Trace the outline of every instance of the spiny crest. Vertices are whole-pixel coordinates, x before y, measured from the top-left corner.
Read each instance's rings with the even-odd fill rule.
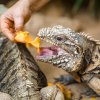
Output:
[[[88,40],[96,42],[98,44],[100,44],[100,41],[98,40],[96,40],[91,36],[87,33],[81,32],[77,34],[81,34],[80,35],[87,38]]]
[[[66,33],[71,32],[73,31],[69,28],[66,28],[60,25],[57,25],[51,28],[49,26],[48,28],[44,28],[40,29],[38,35],[41,35],[39,36],[43,35],[42,36],[48,34],[54,35],[52,34],[56,33],[54,34],[58,33],[56,34],[62,33]]]
[[[55,40],[55,37],[60,36],[58,37],[62,36],[67,38],[67,39],[77,43],[78,45],[78,38],[76,37],[76,33],[71,29],[70,28],[66,28],[60,25],[56,25],[56,26],[51,27],[53,28],[47,27],[49,28],[43,28],[39,31],[38,35],[41,39],[46,40],[48,40],[49,38],[50,41]],[[67,41],[67,40],[66,39],[66,41]],[[56,42],[57,42],[57,41],[56,40]]]
[[[46,28],[43,28],[39,30],[38,35],[39,36],[45,36],[47,32],[47,34],[49,34],[51,29],[50,27]]]

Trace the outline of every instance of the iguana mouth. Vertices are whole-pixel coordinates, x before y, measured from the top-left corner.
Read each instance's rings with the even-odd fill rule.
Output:
[[[41,47],[40,50],[40,56],[43,56],[44,54],[44,56],[57,55],[59,50],[60,49],[56,46],[52,46],[50,47]]]
[[[40,60],[42,59],[43,61],[43,57],[45,59],[46,58],[50,59],[49,58],[51,59],[51,57],[55,57],[55,58],[62,53],[61,52],[62,50],[64,50],[59,47],[54,45],[53,46],[47,47],[42,47],[40,48],[40,52],[37,56],[37,59]]]

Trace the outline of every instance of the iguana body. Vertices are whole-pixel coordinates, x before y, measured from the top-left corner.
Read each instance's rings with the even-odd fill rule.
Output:
[[[12,97],[14,99],[11,99],[12,100],[41,100],[40,89],[46,86],[47,85],[47,81],[44,75],[39,68],[34,59],[27,49],[24,45],[25,44],[20,44],[14,43],[9,40],[5,37],[0,35],[0,95],[0,100],[10,100],[10,94]],[[3,94],[5,93],[8,93],[9,95]],[[3,93],[2,94],[1,92],[5,92]]]
[[[71,73],[78,73],[76,74],[80,77],[81,81],[87,83],[99,96],[100,94],[100,44],[99,40],[98,42],[86,36],[87,35],[77,33],[68,28],[65,28],[59,25],[51,28],[44,28],[39,31],[38,36],[42,39],[54,45],[54,46],[49,47],[45,47],[41,48],[40,56],[39,54],[37,58],[37,59],[41,61],[48,62],[46,63],[51,63],[60,68],[62,68],[68,72]]]

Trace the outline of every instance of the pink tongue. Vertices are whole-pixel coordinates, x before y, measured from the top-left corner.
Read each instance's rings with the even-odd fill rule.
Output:
[[[40,52],[39,56],[43,56],[43,55],[47,56],[56,55],[57,53],[57,48],[55,47],[56,48],[52,47],[42,47],[41,49],[40,47]]]

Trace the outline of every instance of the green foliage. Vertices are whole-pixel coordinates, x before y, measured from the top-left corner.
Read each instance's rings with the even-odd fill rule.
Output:
[[[73,11],[74,13],[78,12],[78,11],[80,8],[83,2],[83,0],[75,0],[75,3],[73,7]]]
[[[84,6],[82,5],[87,3],[87,7],[89,11],[91,14],[92,15],[96,17],[98,17],[100,9],[100,0],[74,0],[73,11],[73,13],[76,13],[83,7],[81,6],[85,7],[86,6],[85,4]]]

